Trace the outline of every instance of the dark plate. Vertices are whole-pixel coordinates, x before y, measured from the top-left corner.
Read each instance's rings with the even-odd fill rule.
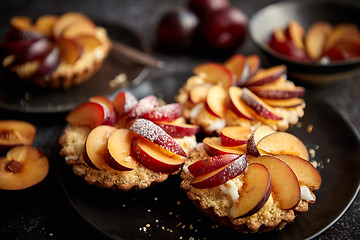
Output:
[[[308,212],[297,217],[294,222],[287,225],[283,230],[257,234],[244,234],[222,227],[218,227],[199,212],[187,198],[184,192],[179,188],[180,180],[178,176],[173,177],[165,182],[142,191],[134,192],[115,192],[90,186],[86,182],[74,175],[61,156],[57,156],[56,161],[58,169],[59,179],[68,198],[79,214],[97,229],[106,235],[115,239],[182,239],[188,239],[192,236],[196,239],[221,239],[225,236],[235,239],[302,239],[311,238],[323,232],[339,219],[352,202],[359,190],[360,174],[360,143],[359,136],[350,123],[329,105],[315,99],[308,98],[305,116],[301,119],[302,127],[293,127],[289,131],[297,136],[305,143],[307,147],[316,149],[316,159],[320,164],[319,171],[322,177],[323,183],[320,189],[316,194],[317,200]],[[129,88],[138,98],[150,94],[155,94],[169,102],[173,100],[179,88],[188,76],[186,74],[153,79],[142,83],[136,87]],[[306,128],[312,123],[313,131],[309,133]]]
[[[127,59],[111,50],[101,69],[91,78],[83,84],[67,90],[61,90],[46,89],[25,83],[16,77],[11,78],[1,79],[0,98],[0,107],[9,110],[24,112],[39,113],[60,112],[69,111],[81,103],[86,101],[90,97],[96,95],[108,95],[117,90],[125,84],[115,87],[110,87],[109,82],[120,73],[126,74],[127,78],[126,85],[135,82],[140,82],[147,74],[149,69],[139,64]],[[101,22],[97,24],[106,28],[111,39],[115,40],[133,47],[142,51],[149,52],[149,44],[134,30],[122,25]]]

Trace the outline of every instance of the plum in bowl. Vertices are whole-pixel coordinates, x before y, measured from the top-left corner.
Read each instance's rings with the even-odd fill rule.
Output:
[[[360,24],[360,5],[354,1],[350,2],[344,1],[307,1],[286,1],[272,4],[256,12],[251,18],[249,24],[249,33],[252,40],[274,64],[286,64],[288,68],[288,73],[290,77],[300,80],[311,85],[322,86],[328,85],[338,81],[350,78],[360,73],[360,57],[354,57],[342,60],[328,61],[314,60],[309,58],[305,49],[305,56],[300,52],[299,56],[292,57],[279,53],[269,46],[271,40],[276,29],[283,29],[288,39],[290,34],[285,32],[289,30],[290,22],[294,21],[303,28],[304,32],[301,39],[304,44],[306,43],[306,34],[311,26],[320,22],[326,23],[332,26],[336,26],[340,24],[349,23],[359,28]]]

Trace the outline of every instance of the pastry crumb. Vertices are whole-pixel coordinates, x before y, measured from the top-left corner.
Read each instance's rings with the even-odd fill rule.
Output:
[[[311,124],[310,123],[307,127],[306,131],[309,133],[311,133],[313,129],[313,125]]]

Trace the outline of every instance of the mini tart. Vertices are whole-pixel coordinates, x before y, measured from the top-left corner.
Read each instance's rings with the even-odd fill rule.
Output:
[[[73,64],[68,64],[62,61],[54,73],[45,77],[39,78],[34,78],[34,79],[25,77],[25,80],[29,82],[45,88],[62,88],[67,89],[71,87],[79,85],[88,80],[102,67],[104,61],[108,55],[112,45],[110,40],[105,29],[101,27],[97,27],[95,34],[97,38],[101,41],[101,45],[93,49],[88,49],[84,48],[81,57]],[[17,69],[17,73],[20,77],[22,76],[26,76],[26,69],[21,67]]]
[[[294,220],[296,216],[307,211],[310,205],[314,204],[316,200],[314,192],[316,189],[306,186],[299,180],[301,192],[300,199],[297,205],[293,208],[286,210],[281,208],[276,196],[272,190],[270,195],[263,206],[257,212],[247,216],[235,218],[232,215],[235,204],[241,195],[241,191],[244,186],[244,178],[249,165],[253,164],[247,160],[247,168],[238,176],[218,186],[207,188],[195,188],[192,184],[195,178],[189,170],[189,166],[195,162],[202,161],[210,157],[207,153],[203,143],[199,143],[194,151],[191,152],[188,160],[184,163],[183,170],[180,176],[182,177],[181,187],[195,206],[208,217],[213,221],[241,232],[251,232],[251,233],[267,231],[274,229],[281,229],[288,223]]]
[[[39,17],[35,23],[28,17],[20,17],[16,16],[11,19],[11,28],[4,39],[4,48],[7,52],[2,60],[2,66],[6,69],[15,74],[21,79],[44,88],[65,89],[81,84],[93,76],[102,66],[104,61],[108,55],[112,45],[111,41],[105,28],[95,25],[90,18],[81,13],[73,12],[69,12],[59,16],[53,15],[44,15]],[[58,60],[51,59],[52,62],[59,62],[50,70],[41,74],[36,74],[36,71],[47,56],[47,55],[37,57],[33,59],[17,61],[17,54],[8,49],[9,41],[18,42],[22,40],[28,40],[28,38],[34,38],[45,39],[49,42],[50,48],[47,54],[50,55],[52,49],[56,48],[60,53],[55,55]],[[87,31],[81,29],[74,31],[68,36],[64,33],[55,35],[57,22],[63,22],[68,21],[66,27],[70,28],[75,25],[79,25],[84,22],[92,29]],[[64,40],[72,42],[71,47],[67,46],[61,47],[60,42]],[[72,59],[67,59],[70,54]],[[74,55],[79,56],[74,60]],[[83,40],[84,37],[91,40]],[[68,30],[64,27],[63,32]],[[74,51],[79,53],[68,53]],[[15,33],[15,37],[10,35]]]
[[[104,170],[97,170],[90,167],[84,160],[85,142],[87,137],[91,130],[89,127],[74,126],[70,126],[65,129],[59,141],[61,146],[60,155],[64,157],[67,165],[71,167],[74,173],[84,179],[88,183],[102,188],[106,188],[114,190],[122,190],[127,191],[133,189],[138,190],[146,188],[154,184],[165,181],[169,176],[179,174],[180,170],[172,173],[158,173],[144,167],[144,166],[137,162],[135,168],[130,171],[118,171],[108,167]],[[181,139],[175,139],[187,154],[192,148],[193,150],[196,143],[195,136],[191,137],[185,137]]]
[[[274,95],[269,98],[264,98],[256,95],[258,88],[265,89],[304,89],[300,87],[296,87],[294,83],[286,79],[286,67],[281,65],[274,67],[280,69],[282,66],[285,70],[281,75],[269,81],[259,82],[254,85],[246,83],[251,82],[259,76],[265,71],[271,72],[271,69],[257,69],[251,77],[247,71],[246,81],[239,82],[239,76],[235,75],[236,67],[231,67],[226,64],[212,63],[205,63],[200,66],[209,65],[203,72],[195,70],[200,67],[194,67],[194,75],[188,78],[176,97],[176,101],[182,105],[184,110],[184,117],[193,124],[199,125],[204,133],[208,135],[218,135],[224,126],[252,126],[267,125],[276,130],[285,131],[291,126],[297,123],[299,119],[304,115],[305,101],[300,97],[294,97]],[[263,104],[281,119],[271,119],[263,116],[255,111],[250,106],[246,106],[249,119],[238,115],[230,104],[229,88],[241,89],[239,91],[246,89],[256,96],[257,100]],[[214,86],[217,86],[224,89],[227,94],[221,115],[216,116],[209,111],[207,107],[207,95],[210,90],[202,90],[196,98],[196,101],[192,101],[191,96],[193,89],[209,89]],[[208,76],[218,70],[212,70],[210,65],[216,65],[217,69],[225,68],[224,72],[228,72],[234,79],[229,83],[219,80],[209,80]],[[246,105],[242,98],[238,100],[242,103]],[[287,103],[281,107],[279,104],[281,102]],[[296,101],[293,106],[289,101]],[[239,54],[234,57],[240,56],[246,58],[245,56]],[[224,99],[214,100],[221,101]],[[215,94],[215,98],[219,96]]]
[[[161,124],[172,124],[176,127],[184,127],[185,119],[181,117],[181,106],[177,104],[166,104],[152,95],[145,97],[139,101],[129,92],[120,92],[112,101],[103,96],[94,96],[70,112],[66,117],[68,124],[59,140],[60,148],[60,155],[64,157],[66,164],[70,166],[74,173],[90,184],[103,188],[128,191],[132,189],[139,190],[164,181],[170,176],[178,174],[190,151],[194,149],[197,143],[195,135],[198,131],[198,127],[191,125],[193,132],[172,133],[168,131],[170,128],[161,127]],[[111,116],[104,114],[101,122],[93,123],[99,117],[95,115],[103,112],[112,115],[111,119],[105,116]],[[127,132],[116,137],[111,138],[112,133]]]

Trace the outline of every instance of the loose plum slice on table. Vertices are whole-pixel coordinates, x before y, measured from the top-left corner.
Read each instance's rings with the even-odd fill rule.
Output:
[[[16,146],[8,151],[5,157],[0,158],[0,189],[11,190],[19,190],[27,188],[32,186],[42,181],[47,175],[49,171],[49,162],[46,156],[43,152],[36,148],[32,146]]]
[[[32,124],[28,122],[17,120],[0,120],[0,150],[7,150],[15,146],[20,145],[30,145],[33,143],[36,133],[36,127]]]

